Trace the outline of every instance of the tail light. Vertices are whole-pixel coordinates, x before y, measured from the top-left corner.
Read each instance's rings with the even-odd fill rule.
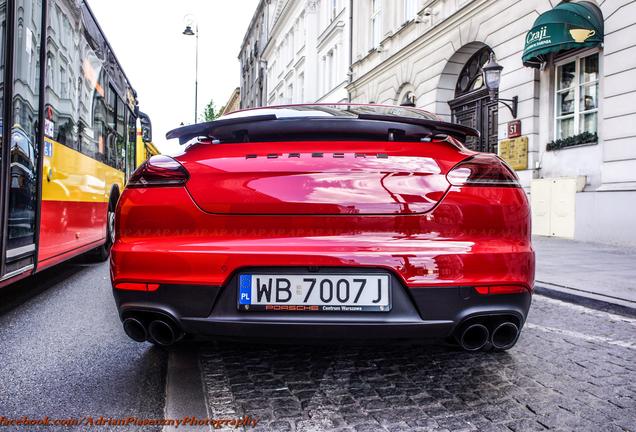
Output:
[[[446,175],[449,183],[454,186],[482,186],[505,187],[520,187],[517,175],[514,172],[503,160],[494,155],[482,154],[478,154],[458,164]]]
[[[151,157],[138,168],[132,175],[126,187],[147,187],[170,186],[180,185],[185,183],[189,177],[188,173],[180,163],[171,157],[163,155],[157,155]]]

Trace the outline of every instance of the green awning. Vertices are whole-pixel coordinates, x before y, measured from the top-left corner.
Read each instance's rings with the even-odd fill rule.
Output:
[[[524,66],[539,67],[547,58],[547,54],[556,53],[568,50],[597,46],[603,42],[603,17],[599,8],[588,0],[579,2],[562,2],[552,9],[540,15],[536,20],[532,28],[526,35],[525,46],[522,59]]]

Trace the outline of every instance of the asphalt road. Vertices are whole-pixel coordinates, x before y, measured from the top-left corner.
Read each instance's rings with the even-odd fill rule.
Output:
[[[51,419],[128,417],[163,418],[167,353],[148,344],[139,344],[132,341],[122,331],[112,296],[108,273],[108,264],[83,264],[77,261],[62,265],[0,291],[0,416],[15,418],[26,416],[37,419],[48,415]],[[13,430],[0,426],[0,430]]]

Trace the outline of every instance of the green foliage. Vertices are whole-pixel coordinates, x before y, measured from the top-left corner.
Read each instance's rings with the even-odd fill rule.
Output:
[[[213,100],[209,100],[211,101],[208,103],[204,109],[203,116],[203,121],[207,122],[212,121],[219,117],[222,114],[220,113],[224,110],[222,108],[217,110]]]
[[[549,142],[546,147],[546,150],[549,151],[557,150],[578,145],[594,143],[598,142],[598,138],[597,133],[583,132],[583,133],[562,139],[559,139]]]

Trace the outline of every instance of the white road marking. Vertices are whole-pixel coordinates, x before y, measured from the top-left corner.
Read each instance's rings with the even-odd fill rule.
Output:
[[[626,323],[636,326],[636,319],[623,316],[607,312],[589,308],[581,305],[566,302],[548,297],[537,294],[533,296],[541,301],[542,301],[570,309],[585,314],[591,315],[605,319]]]
[[[602,343],[618,346],[630,349],[636,349],[636,341],[632,342],[628,341],[615,340],[610,338],[599,336],[589,335],[574,331],[544,326],[526,322],[525,327],[530,329],[534,329],[549,333],[553,333],[568,337],[571,337],[584,340],[589,342]]]

